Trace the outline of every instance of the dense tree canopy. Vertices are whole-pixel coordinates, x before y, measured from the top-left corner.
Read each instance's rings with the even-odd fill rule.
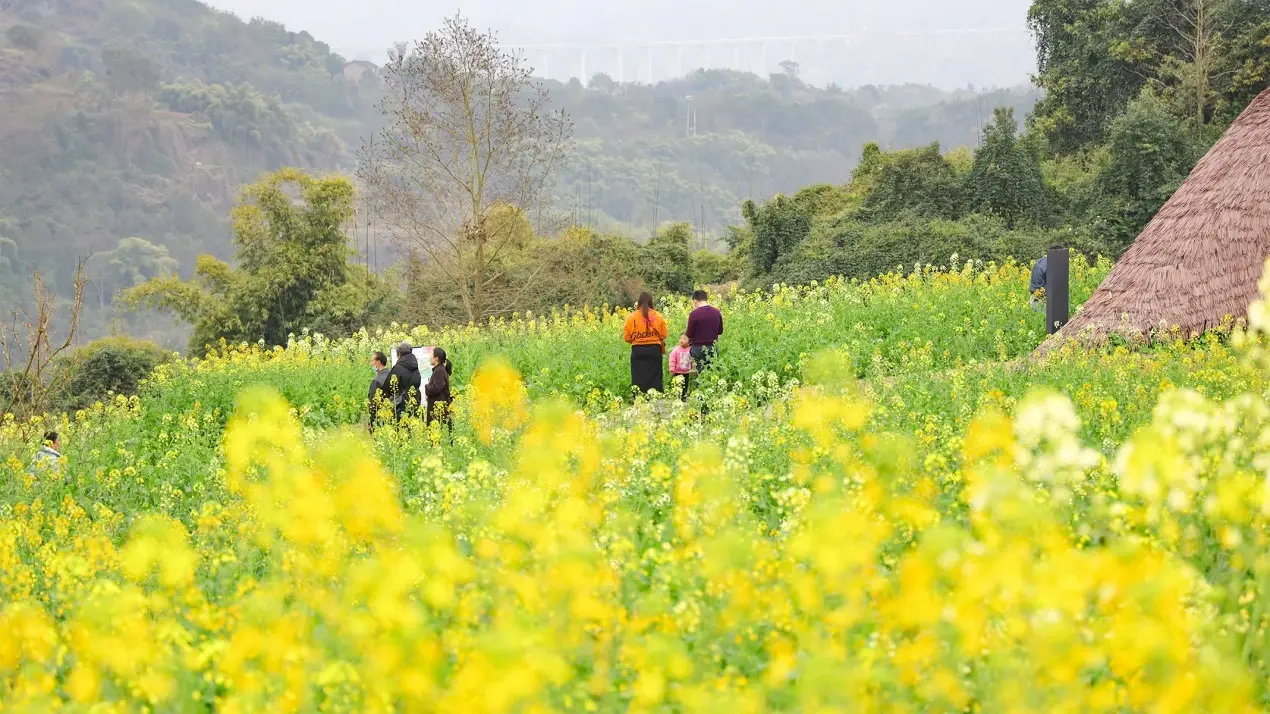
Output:
[[[997,108],[994,117],[994,123],[985,128],[982,146],[975,152],[972,167],[965,183],[968,210],[999,216],[1011,227],[1025,221],[1035,223],[1044,219],[1047,209],[1046,189],[1040,161],[1035,152],[1017,139],[1017,123],[1010,108]]]
[[[200,351],[221,341],[262,341],[270,345],[284,345],[290,335],[306,330],[340,333],[349,332],[379,319],[391,298],[380,284],[363,274],[355,278],[345,226],[353,215],[354,193],[351,183],[342,177],[317,178],[293,169],[283,169],[244,188],[233,215],[236,268],[207,255],[199,258],[193,281],[183,281],[174,275],[156,278],[121,293],[126,305],[169,311],[195,327],[190,350]]]

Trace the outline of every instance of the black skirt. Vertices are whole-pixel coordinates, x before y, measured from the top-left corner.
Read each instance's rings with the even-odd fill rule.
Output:
[[[652,345],[636,345],[631,348],[631,383],[642,393],[652,390],[663,392],[663,358],[661,345]]]

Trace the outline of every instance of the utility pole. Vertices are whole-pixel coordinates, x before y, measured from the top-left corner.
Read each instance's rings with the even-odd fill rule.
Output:
[[[659,187],[661,175],[661,166],[662,158],[659,153],[657,167],[657,172],[654,187],[654,216],[652,229],[655,236],[657,229],[659,222]]]

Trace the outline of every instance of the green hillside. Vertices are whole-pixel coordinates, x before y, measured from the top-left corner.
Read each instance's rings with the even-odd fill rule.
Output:
[[[0,8],[0,101],[7,108],[0,127],[0,243],[5,250],[3,285],[12,300],[23,276],[37,267],[59,291],[68,291],[76,258],[88,258],[97,307],[108,305],[111,293],[175,262],[183,269],[192,268],[195,255],[206,252],[228,257],[227,215],[238,186],[269,169],[288,164],[329,169],[352,168],[349,146],[369,116],[372,99],[338,73],[345,62],[321,43],[268,22],[246,23],[198,3],[178,0],[140,3],[86,0],[35,3],[22,0]]]
[[[26,277],[36,267],[60,293],[70,292],[76,258],[87,258],[90,284],[85,336],[103,334],[117,318],[132,332],[179,345],[168,325],[111,310],[111,294],[174,266],[188,275],[200,253],[230,258],[228,214],[239,186],[283,165],[352,173],[360,141],[378,128],[377,81],[372,74],[354,81],[344,59],[314,37],[262,19],[244,20],[191,0],[13,0],[0,8],[0,156],[0,304],[15,304],[26,294]],[[816,182],[845,182],[866,140],[901,149],[940,140],[947,146],[973,144],[990,106],[1009,103],[1022,117],[1037,98],[1032,88],[983,96],[918,87],[821,89],[806,86],[793,74],[765,78],[728,72],[701,72],[681,80],[651,86],[617,85],[603,76],[551,86],[555,100],[575,117],[576,158],[560,182],[559,203],[578,223],[647,236],[658,222],[686,221],[719,238],[728,224],[739,223],[739,203]],[[697,112],[696,136],[687,136],[685,119],[689,104]]]

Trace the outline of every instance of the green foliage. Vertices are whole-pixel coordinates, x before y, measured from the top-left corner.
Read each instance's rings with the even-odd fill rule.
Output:
[[[355,280],[350,280],[348,239],[342,228],[353,215],[354,192],[350,181],[341,177],[314,178],[295,169],[283,169],[244,188],[233,215],[237,268],[205,255],[199,258],[193,281],[184,282],[174,277],[157,278],[122,293],[122,299],[131,307],[147,307],[166,311],[195,326],[190,350],[199,352],[221,340],[261,342],[270,345],[284,345],[290,336],[306,329],[345,334],[378,320],[391,305],[391,296],[375,278],[362,271]],[[299,200],[293,197],[292,189],[298,190]]]
[[[1028,87],[984,93],[946,92],[923,86],[869,87],[846,91],[792,84],[784,74],[766,79],[740,72],[711,70],[651,86],[634,84],[581,86],[549,82],[556,105],[567,108],[575,122],[575,159],[561,177],[560,202],[580,223],[592,228],[644,234],[667,220],[685,220],[716,236],[725,235],[743,199],[761,200],[782,192],[789,196],[810,183],[837,185],[847,181],[863,143],[885,141],[899,149],[923,146],[936,139],[948,147],[976,144],[985,101],[1014,107],[1022,116],[1035,102],[1036,92]],[[697,135],[685,137],[684,124],[690,106],[697,112]],[[932,112],[940,118],[926,122],[921,119]]]
[[[63,407],[69,409],[80,409],[107,399],[111,394],[132,395],[137,393],[139,385],[156,367],[172,358],[172,354],[152,343],[116,336],[93,341],[75,350],[64,362],[62,368],[70,371]]]
[[[1263,2],[1234,2],[1229,5],[1232,27],[1245,28],[1228,42],[1224,58],[1229,74],[1224,77],[1224,91],[1217,97],[1213,120],[1224,125],[1231,122],[1254,98],[1270,84],[1270,11]]]
[[[986,114],[995,108],[1009,108],[1016,117],[1023,117],[1031,112],[1040,95],[1035,87],[997,89],[980,92],[962,90],[940,98],[936,102],[896,110],[886,106],[877,110],[884,119],[894,111],[894,134],[891,144],[896,148],[910,148],[936,141],[945,147],[974,147],[978,145]]]
[[[128,237],[120,240],[114,249],[97,253],[91,256],[87,262],[86,270],[91,282],[95,284],[99,292],[99,302],[104,303],[107,296],[135,286],[151,278],[177,273],[179,266],[178,262],[170,256],[167,248],[138,237]]]
[[[210,123],[220,137],[233,147],[264,151],[271,162],[285,162],[300,159],[306,144],[317,139],[317,134],[294,117],[282,105],[277,95],[265,96],[248,84],[228,85],[196,83],[192,85],[168,84],[159,89],[156,100],[173,111],[194,115]]]
[[[733,256],[702,249],[693,253],[693,266],[694,286],[711,285],[720,285],[738,280],[741,275],[742,263]]]
[[[1043,253],[1047,245],[1060,239],[1070,244],[1073,236],[1037,229],[1012,231],[1001,218],[974,214],[959,220],[931,219],[912,216],[886,223],[863,222],[846,215],[818,224],[811,237],[778,263],[770,277],[770,283],[805,284],[814,280],[822,281],[831,276],[865,279],[895,270],[905,271],[926,264],[947,265],[954,254],[961,261],[972,259],[983,261],[1013,258],[1028,262]]]
[[[909,216],[936,219],[956,219],[962,212],[961,180],[953,166],[942,154],[938,142],[922,148],[888,153],[881,156],[870,179],[873,185],[865,197],[861,211],[861,217],[873,222],[886,222]]]
[[[972,167],[966,179],[965,190],[969,210],[999,216],[1009,227],[1024,222],[1036,223],[1043,220],[1046,213],[1046,189],[1040,163],[1035,154],[1017,139],[1017,123],[1010,108],[997,108],[994,123],[985,129],[983,143],[975,153]]]
[[[778,195],[761,206],[747,200],[742,206],[742,213],[753,235],[753,248],[750,254],[751,270],[756,275],[770,273],[773,267],[782,256],[791,252],[807,237],[811,228],[813,213],[811,202]]]
[[[159,79],[158,71],[153,62],[141,52],[133,48],[124,46],[112,46],[102,50],[101,59],[109,85],[115,91],[121,93],[149,91],[155,87]]]
[[[692,237],[692,227],[685,223],[676,223],[662,230],[642,249],[643,257],[640,273],[647,287],[661,294],[671,294],[686,295],[691,293],[695,287],[694,265],[690,248]]]
[[[737,278],[737,259],[703,250],[691,252],[692,227],[685,223],[671,224],[643,245],[623,236],[573,227],[558,239],[536,238],[504,270],[504,289],[521,296],[510,312],[546,313],[561,306],[630,306],[645,289],[658,297],[687,296],[699,285],[723,283]],[[456,289],[448,277],[421,261],[412,260],[407,271],[407,296],[401,312],[401,322],[442,326],[468,322]]]
[[[1117,252],[1128,246],[1159,208],[1185,179],[1198,157],[1190,136],[1180,122],[1169,113],[1161,100],[1148,91],[1131,103],[1125,114],[1113,122],[1107,162],[1098,172],[1095,184],[1096,198],[1093,208],[1098,227]]]
[[[1033,0],[1028,21],[1037,42],[1038,70],[1035,81],[1047,94],[1036,106],[1032,122],[1049,140],[1054,151],[1064,154],[1082,151],[1107,141],[1113,122],[1145,86],[1157,90],[1174,116],[1200,126],[1229,123],[1270,80],[1270,12],[1262,0],[1146,0],[1126,3],[1119,0]]]
[[[1028,25],[1036,40],[1038,70],[1034,80],[1046,93],[1036,106],[1032,120],[1038,130],[1048,137],[1055,152],[1068,153],[1103,141],[1111,122],[1137,93],[1144,83],[1143,75],[1138,70],[1149,57],[1129,33],[1127,13],[1121,12],[1121,4],[1107,0],[1034,0],[1028,13]]]

